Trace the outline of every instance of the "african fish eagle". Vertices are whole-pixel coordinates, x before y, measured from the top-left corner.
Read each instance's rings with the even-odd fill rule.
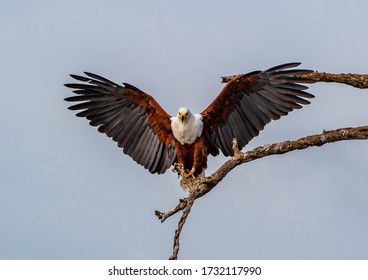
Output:
[[[64,85],[74,90],[75,96],[65,98],[66,101],[81,102],[68,108],[72,110],[83,110],[76,115],[87,118],[91,126],[98,126],[98,131],[113,139],[123,151],[139,164],[143,166],[152,173],[162,174],[171,166],[176,163],[183,167],[186,173],[195,176],[202,176],[207,166],[207,158],[209,154],[216,156],[220,151],[226,156],[233,156],[232,142],[233,138],[237,139],[240,150],[272,120],[276,120],[292,111],[310,103],[306,98],[314,98],[312,94],[305,92],[307,87],[298,83],[308,82],[297,77],[312,72],[311,70],[295,69],[289,69],[300,65],[300,63],[287,63],[262,71],[255,71],[247,74],[236,76],[228,82],[218,96],[205,110],[198,114],[194,114],[187,108],[183,107],[178,110],[177,116],[171,117],[156,101],[152,96],[129,84],[119,85],[107,79],[85,71],[85,76],[69,75],[73,78],[84,83],[71,83]]]

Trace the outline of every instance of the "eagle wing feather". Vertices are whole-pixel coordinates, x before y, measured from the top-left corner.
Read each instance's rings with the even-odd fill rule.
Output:
[[[293,76],[306,74],[312,72],[311,70],[297,69],[288,69],[300,65],[300,63],[288,63],[273,67],[265,71],[256,71],[231,79],[217,97],[201,114],[203,116],[204,128],[203,134],[206,139],[207,149],[214,156],[219,154],[219,150],[226,156],[233,156],[232,143],[233,138],[237,138],[239,149],[242,149],[253,137],[257,136],[264,126],[272,120],[276,120],[292,111],[310,103],[306,98],[313,98],[313,95],[304,91],[308,87],[296,83],[305,81]]]
[[[138,163],[142,165],[152,173],[163,173],[172,165],[176,158],[174,138],[171,129],[170,116],[157,102],[154,98],[135,87],[126,83],[121,86],[107,79],[92,73],[85,72],[86,76],[71,75],[71,77],[83,83],[74,83],[66,84],[67,87],[74,89],[75,96],[65,98],[66,101],[75,102],[81,102],[68,108],[72,110],[83,110],[76,115],[87,118],[92,126],[98,126],[98,131],[105,134],[118,144],[119,147],[123,148],[123,152],[131,157]]]

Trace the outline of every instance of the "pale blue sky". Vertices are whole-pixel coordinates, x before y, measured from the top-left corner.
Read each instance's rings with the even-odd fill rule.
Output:
[[[262,69],[286,62],[301,61],[304,67],[320,71],[368,73],[367,1],[149,1],[0,1],[0,74],[2,85],[0,168],[0,259],[166,259],[171,255],[173,236],[179,216],[174,217],[161,224],[154,215],[154,210],[168,211],[184,196],[175,174],[170,171],[160,176],[151,174],[122,153],[112,141],[69,111],[63,99],[72,93],[62,85],[71,81],[68,73],[94,72],[117,82],[128,82],[150,93],[172,115],[183,105],[195,112],[202,111],[221,90],[220,76]],[[356,141],[339,143],[259,160],[237,168],[214,190],[195,204],[182,234],[180,259],[368,259],[368,141]],[[308,90],[316,96],[311,105],[267,126],[244,150],[268,143],[294,139],[333,128],[364,125],[368,123],[368,92],[342,85],[318,84]],[[210,158],[208,175],[226,160],[222,157]]]

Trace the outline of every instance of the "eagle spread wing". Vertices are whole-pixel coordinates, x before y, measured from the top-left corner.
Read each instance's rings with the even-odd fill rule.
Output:
[[[85,72],[86,77],[71,75],[74,79],[84,83],[76,83],[66,84],[67,87],[74,89],[75,96],[69,97],[64,100],[81,103],[68,107],[72,110],[83,110],[76,115],[86,117],[92,126],[98,126],[98,130],[114,140],[123,151],[152,173],[164,173],[177,159],[175,147],[175,139],[172,131],[170,117],[160,105],[149,95],[131,85],[125,83],[121,86],[95,74]],[[229,81],[214,101],[201,113],[203,120],[203,131],[201,137],[207,148],[202,164],[206,165],[207,153],[217,156],[220,150],[225,156],[233,155],[232,140],[236,137],[240,150],[272,120],[276,120],[294,109],[298,109],[311,102],[303,98],[313,98],[314,96],[304,91],[307,87],[297,83],[309,81],[299,79],[294,76],[310,73],[310,70],[288,69],[299,65],[301,63],[288,63],[271,68],[265,71],[257,71],[239,76]],[[190,149],[185,144],[182,149]]]
[[[233,155],[232,144],[233,137],[237,139],[239,148],[242,149],[253,137],[257,136],[264,126],[272,120],[278,119],[282,116],[286,115],[294,109],[302,108],[301,104],[305,105],[311,103],[306,98],[313,98],[314,96],[304,91],[308,87],[296,83],[301,82],[306,82],[306,80],[301,81],[294,75],[301,75],[309,73],[314,71],[298,69],[284,70],[300,65],[300,63],[288,63],[271,68],[265,71],[257,71],[246,74],[233,79],[227,84],[217,97],[201,114],[203,117],[203,122],[204,136],[206,140],[208,152],[215,156],[219,154],[219,149],[226,156]]]
[[[152,173],[163,173],[172,165],[176,158],[174,141],[171,129],[170,117],[160,105],[149,95],[143,92],[137,88],[128,84],[121,86],[95,74],[84,72],[89,77],[85,77],[74,75],[70,75],[75,79],[85,83],[83,84],[76,83],[66,84],[67,87],[75,89],[74,91],[77,95],[65,99],[66,101],[79,102],[83,102],[68,108],[72,110],[84,110],[76,114],[78,116],[87,118],[92,126],[98,126],[98,131],[104,133],[118,143],[119,147],[123,148],[124,153],[130,156],[138,163],[142,165]]]

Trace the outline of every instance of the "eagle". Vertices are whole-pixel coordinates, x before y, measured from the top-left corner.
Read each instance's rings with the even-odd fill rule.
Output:
[[[232,140],[236,138],[240,150],[272,120],[276,120],[292,111],[310,103],[307,99],[315,96],[305,91],[308,87],[301,84],[309,81],[299,77],[314,71],[295,68],[301,64],[297,62],[279,65],[263,71],[255,71],[245,74],[232,76],[222,90],[209,106],[200,113],[193,113],[186,107],[179,108],[176,116],[170,116],[151,95],[128,83],[117,84],[101,76],[88,72],[84,72],[85,76],[69,75],[80,83],[66,83],[67,88],[72,88],[75,95],[65,98],[67,102],[79,102],[69,107],[70,110],[81,110],[75,116],[87,118],[90,125],[98,127],[98,131],[105,134],[118,144],[121,149],[135,161],[152,173],[162,174],[172,166],[177,165],[183,169],[182,176],[202,177],[207,166],[207,159],[209,155],[216,156],[221,152],[224,156],[233,156]]]

